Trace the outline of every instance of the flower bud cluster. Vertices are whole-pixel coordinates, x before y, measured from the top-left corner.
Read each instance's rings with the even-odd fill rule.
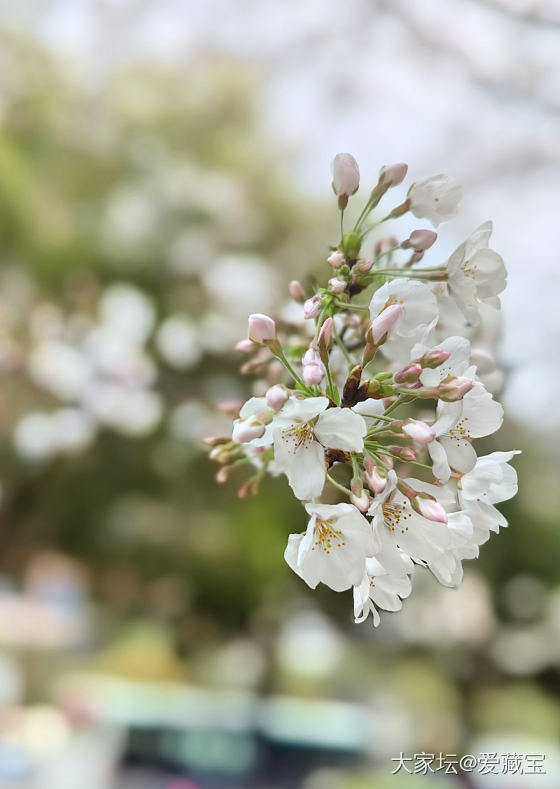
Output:
[[[377,626],[380,609],[398,610],[410,592],[414,566],[428,568],[445,586],[457,586],[462,580],[462,560],[478,555],[479,546],[506,521],[494,505],[516,494],[516,471],[509,464],[516,451],[477,456],[474,441],[500,429],[504,412],[477,374],[477,362],[483,374],[496,368],[494,359],[477,350],[472,354],[466,327],[477,324],[481,305],[494,305],[505,284],[505,268],[499,255],[488,248],[491,224],[483,224],[443,264],[423,265],[423,257],[437,242],[437,233],[427,228],[414,229],[403,241],[395,235],[374,241],[371,259],[361,255],[371,228],[408,213],[437,225],[455,215],[462,192],[457,182],[443,174],[422,179],[409,186],[405,201],[385,211],[372,227],[367,220],[409,172],[405,163],[384,166],[353,226],[344,229],[345,212],[360,183],[359,165],[349,153],[335,156],[332,183],[340,211],[341,237],[328,256],[324,286],[308,294],[297,280],[290,283],[288,293],[301,310],[301,323],[278,324],[266,314],[250,315],[247,337],[235,347],[246,356],[241,370],[256,377],[255,394],[241,407],[230,437],[210,439],[210,458],[220,464],[217,480],[223,482],[249,466],[251,472],[237,491],[242,498],[257,493],[263,475],[285,476],[294,494],[303,504],[309,518],[305,531],[289,535],[285,555],[286,563],[312,588],[322,582],[336,591],[353,590],[355,620],[360,622],[370,615]],[[446,332],[439,308],[454,303],[461,322],[454,333]]]

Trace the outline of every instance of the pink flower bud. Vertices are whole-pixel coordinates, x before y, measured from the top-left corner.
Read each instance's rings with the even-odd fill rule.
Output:
[[[365,470],[365,478],[368,486],[375,494],[379,494],[383,492],[387,484],[387,478],[381,474],[379,467],[369,459],[364,462]]]
[[[442,349],[436,348],[427,352],[416,361],[424,368],[428,368],[432,369],[436,368],[446,361],[450,357],[450,353]]]
[[[411,363],[393,375],[393,379],[395,383],[413,383],[417,382],[422,371],[422,366],[418,363]]]
[[[332,317],[328,317],[324,322],[321,328],[318,339],[317,343],[319,348],[327,351],[328,352],[332,346],[333,340],[333,332],[334,328],[333,321]]]
[[[302,286],[300,282],[296,280],[292,280],[289,284],[289,294],[292,299],[299,303],[303,303],[305,300],[305,293]]]
[[[339,250],[335,250],[337,251],[332,252],[327,259],[327,262],[335,269],[339,268],[346,262],[345,255]]]
[[[276,328],[275,323],[269,316],[262,314],[250,314],[248,321],[248,335],[249,339],[256,343],[261,344],[265,342],[276,338]]]
[[[318,295],[314,295],[314,296],[306,300],[303,305],[303,310],[305,319],[309,319],[314,318],[319,314],[321,307],[321,300]]]
[[[449,377],[437,387],[437,393],[439,398],[445,402],[454,402],[462,399],[474,386],[474,382],[472,379],[462,376],[457,377]]]
[[[374,320],[371,325],[371,335],[375,344],[379,344],[383,337],[389,334],[400,322],[404,313],[404,309],[402,305],[398,304],[391,304],[383,310]]]
[[[265,397],[268,407],[275,411],[279,411],[287,401],[289,398],[289,394],[286,388],[280,384],[276,384],[267,390]]]
[[[371,260],[363,259],[358,262],[354,267],[354,271],[367,272],[371,270],[373,264]]]
[[[413,508],[421,515],[429,520],[440,523],[447,523],[447,515],[442,505],[436,500],[428,494],[419,493],[412,501]]]
[[[304,367],[310,365],[314,364],[320,366],[321,362],[320,355],[316,348],[310,346],[304,354],[301,362]]]
[[[350,496],[351,503],[362,513],[366,512],[369,508],[370,504],[370,498],[365,490],[362,490],[361,494],[357,495],[352,492]]]
[[[380,182],[387,186],[396,186],[401,184],[406,176],[408,169],[408,165],[404,163],[398,163],[387,166],[381,168],[379,176]]]
[[[393,446],[389,448],[392,454],[395,455],[405,462],[412,461],[416,461],[417,457],[417,453],[410,447]]]
[[[339,294],[345,292],[347,285],[346,281],[338,278],[331,278],[328,283],[328,288],[331,293]]]
[[[419,443],[429,443],[434,440],[435,436],[434,430],[424,422],[413,419],[409,419],[403,424],[402,428],[403,432],[415,441]]]
[[[435,242],[437,238],[437,233],[427,229],[419,229],[412,232],[408,240],[403,243],[403,248],[412,247],[417,252],[423,252],[431,247]]]
[[[307,386],[311,386],[320,384],[325,376],[325,372],[323,367],[316,364],[309,364],[304,367],[302,373],[302,379]]]
[[[259,438],[265,433],[265,426],[258,422],[250,419],[248,420],[239,420],[234,423],[232,434],[232,440],[238,443],[247,443],[254,439]]]
[[[332,171],[333,177],[332,186],[335,194],[340,197],[348,197],[354,194],[358,190],[360,181],[360,174],[359,167],[354,157],[348,153],[340,153],[335,156],[332,165]]]

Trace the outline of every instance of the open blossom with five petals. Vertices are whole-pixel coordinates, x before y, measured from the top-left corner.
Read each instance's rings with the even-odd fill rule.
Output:
[[[425,366],[419,377],[420,382],[427,387],[436,387],[450,376],[455,377],[473,377],[474,371],[470,364],[471,345],[467,338],[459,336],[451,336],[432,348],[425,345],[419,344],[412,348],[411,356],[413,360],[427,354],[435,355],[438,350],[450,355],[446,359],[436,366]]]
[[[395,304],[402,305],[403,311],[398,322],[392,328],[382,349],[385,356],[393,361],[405,364],[410,358],[410,350],[418,343],[425,343],[437,322],[438,316],[437,300],[430,287],[421,281],[401,277],[386,283],[375,292],[370,303],[370,316],[373,323],[388,306]]]
[[[503,408],[484,387],[480,382],[475,382],[473,387],[459,402],[438,402],[436,413],[437,417],[432,427],[437,438],[428,445],[428,450],[432,459],[434,477],[441,482],[448,482],[452,469],[464,473],[469,471],[475,466],[477,455],[471,443],[472,439],[479,438],[490,435],[498,430],[503,420]]]
[[[480,303],[495,305],[497,295],[506,287],[507,274],[503,260],[499,254],[487,247],[492,231],[492,222],[488,221],[476,229],[467,240],[454,251],[448,260],[447,271],[449,292],[466,318],[472,324],[477,326],[480,321]]]
[[[411,212],[418,218],[426,218],[436,227],[443,221],[450,219],[455,215],[462,196],[462,187],[455,179],[443,174],[433,175],[413,183],[408,192]]]
[[[387,484],[384,491],[375,497],[368,512],[372,519],[373,528],[377,539],[381,541],[380,532],[389,537],[389,541],[395,548],[399,548],[415,561],[428,564],[441,556],[450,543],[450,536],[445,524],[424,518],[413,509],[409,500],[397,488],[397,474],[391,469],[387,476]]]
[[[337,505],[315,504],[307,504],[306,509],[310,517],[306,532],[301,534],[290,534],[285,553],[285,559],[288,564],[312,589],[319,583],[323,583],[336,591],[343,591],[361,582],[364,574],[366,558],[374,555],[377,548],[371,526],[364,516],[353,505],[342,503]]]
[[[287,475],[289,483],[298,499],[309,500],[321,494],[325,480],[326,470],[324,452],[329,448],[355,452],[363,452],[363,440],[367,430],[363,418],[348,408],[328,408],[329,400],[325,397],[312,397],[301,399],[292,397],[273,421],[274,456],[277,463]]]

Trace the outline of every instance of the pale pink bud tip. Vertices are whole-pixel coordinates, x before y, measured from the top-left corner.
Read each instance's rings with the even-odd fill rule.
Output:
[[[328,288],[331,293],[339,294],[344,292],[346,289],[346,281],[338,278],[331,278],[328,283]]]
[[[377,466],[373,465],[366,465],[366,470],[365,477],[368,487],[377,495],[383,492],[387,484],[387,478],[382,476],[381,475]]]
[[[276,329],[275,322],[269,316],[262,314],[250,314],[248,321],[248,338],[254,342],[261,344],[267,341],[274,340],[276,337]]]
[[[427,229],[420,229],[412,232],[408,240],[408,245],[412,247],[417,252],[423,252],[431,247],[435,242],[437,238],[437,233]]]
[[[374,320],[371,325],[371,333],[374,343],[379,343],[382,338],[396,328],[403,316],[404,312],[403,306],[399,304],[392,304],[385,308]]]
[[[447,402],[454,402],[462,399],[474,386],[474,381],[471,379],[460,375],[459,377],[451,378],[441,383],[437,389],[439,398]]]
[[[402,426],[402,431],[415,441],[419,443],[429,443],[435,439],[435,431],[427,424],[421,421],[411,419]]]
[[[303,303],[305,300],[305,293],[301,284],[298,280],[292,280],[289,284],[289,294],[292,299],[299,303]]]
[[[340,153],[335,156],[332,164],[333,182],[332,180],[333,189],[336,195],[348,197],[356,192],[359,187],[360,179],[360,173],[358,164],[353,156],[348,153]]]
[[[362,512],[366,512],[369,508],[370,504],[370,499],[366,491],[362,490],[361,494],[357,495],[353,493],[350,494],[350,498],[351,502],[356,508]]]
[[[336,250],[327,258],[327,262],[334,268],[340,268],[344,264],[346,260],[344,254],[340,250]]]
[[[382,183],[389,186],[396,186],[401,184],[406,176],[408,169],[408,165],[404,163],[398,163],[381,167],[379,178]]]
[[[447,523],[447,515],[441,504],[435,500],[430,498],[424,498],[419,496],[414,500],[417,504],[419,513],[424,517],[432,521],[440,523]]]
[[[276,384],[267,390],[265,397],[268,407],[275,411],[279,411],[287,401],[289,398],[289,394],[286,388],[280,384]]]
[[[321,383],[325,375],[324,370],[322,367],[316,364],[308,364],[303,368],[302,377],[305,384],[309,386],[317,385]]]
[[[265,433],[265,426],[257,422],[252,422],[249,420],[239,420],[234,424],[232,434],[232,440],[238,443],[248,443],[254,439],[259,438]]]
[[[245,338],[236,343],[235,348],[238,352],[248,353],[255,350],[255,345],[251,339]]]
[[[321,328],[318,339],[318,347],[324,347],[328,349],[331,347],[333,338],[333,330],[334,330],[332,317],[328,317],[324,322]]]
[[[319,296],[316,295],[308,299],[307,299],[303,305],[303,310],[305,319],[310,319],[315,317],[319,314],[321,307],[321,300]]]
[[[423,368],[436,368],[446,361],[450,356],[450,352],[444,350],[439,348],[435,348],[427,352],[418,360]]]

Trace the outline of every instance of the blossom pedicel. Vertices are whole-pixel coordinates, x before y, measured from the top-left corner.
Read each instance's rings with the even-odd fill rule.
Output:
[[[379,609],[398,611],[410,591],[415,564],[429,569],[443,586],[457,586],[462,580],[462,560],[478,557],[479,546],[508,522],[494,505],[515,496],[518,476],[510,464],[516,451],[496,452],[478,458],[472,441],[496,432],[502,424],[503,410],[479,377],[495,370],[495,360],[485,348],[471,349],[469,337],[480,322],[480,311],[499,307],[498,295],[506,285],[506,271],[501,257],[488,247],[492,226],[485,222],[443,264],[427,265],[421,261],[437,240],[436,232],[419,227],[400,241],[395,233],[373,242],[373,258],[362,257],[363,244],[374,228],[408,213],[437,225],[455,215],[462,194],[459,183],[441,174],[412,183],[404,202],[373,219],[375,209],[406,176],[407,164],[385,165],[352,229],[344,229],[344,213],[361,180],[358,165],[350,154],[338,154],[333,163],[333,185],[340,213],[341,238],[328,255],[324,286],[306,294],[299,282],[291,282],[288,292],[301,309],[301,324],[278,325],[264,314],[250,315],[248,337],[235,346],[247,356],[241,370],[261,376],[255,385],[264,396],[251,397],[241,408],[230,438],[209,440],[211,458],[221,465],[217,480],[224,483],[238,465],[255,469],[238,490],[241,497],[257,494],[262,476],[283,474],[310,517],[306,530],[288,537],[285,561],[312,589],[320,582],[340,592],[353,588],[355,620],[362,621],[371,614],[375,626],[380,622]]]

